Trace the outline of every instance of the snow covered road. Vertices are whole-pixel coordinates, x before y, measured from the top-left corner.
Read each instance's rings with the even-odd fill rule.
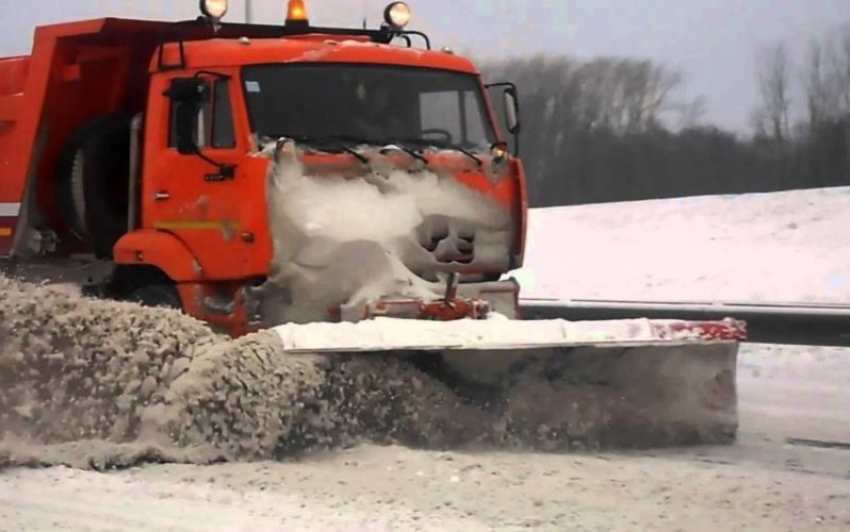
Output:
[[[0,529],[7,530],[447,530],[538,529],[561,530],[847,530],[850,526],[850,450],[826,449],[786,443],[790,437],[831,441],[850,438],[850,388],[839,384],[848,382],[848,354],[842,350],[756,347],[746,346],[741,360],[742,432],[738,445],[604,455],[564,455],[417,451],[396,447],[365,446],[284,463],[228,464],[209,466],[153,466],[107,474],[61,468],[10,471],[0,475]]]

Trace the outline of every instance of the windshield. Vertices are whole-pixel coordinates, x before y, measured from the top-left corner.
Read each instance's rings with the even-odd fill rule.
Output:
[[[472,75],[447,71],[368,65],[300,64],[296,65],[264,65],[244,67],[243,80],[252,127],[258,135],[274,138],[283,136],[313,139],[349,139],[372,143],[406,141],[421,145],[452,146],[471,150],[488,149],[494,138],[478,79]]]

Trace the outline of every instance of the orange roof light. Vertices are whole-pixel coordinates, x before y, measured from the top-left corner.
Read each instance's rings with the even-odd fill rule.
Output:
[[[286,21],[288,25],[309,25],[306,7],[305,8],[304,0],[290,0],[289,2]]]

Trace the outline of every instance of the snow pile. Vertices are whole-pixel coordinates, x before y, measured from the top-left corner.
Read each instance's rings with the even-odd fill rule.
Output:
[[[27,285],[0,278],[0,437],[49,445],[98,439],[119,444],[134,444],[124,450],[133,454],[145,446],[170,456],[210,456],[211,452],[227,459],[269,457],[315,446],[331,446],[362,437],[440,444],[442,432],[465,432],[450,402],[457,400],[446,389],[428,381],[409,365],[373,359],[361,362],[310,356],[286,357],[273,333],[263,333],[232,341],[217,336],[199,322],[173,311],[142,308],[131,304],[88,300],[69,289]],[[198,448],[196,455],[174,454],[173,449]],[[438,417],[440,428],[432,427],[431,417]]]
[[[621,385],[632,374],[675,375],[669,369],[652,367],[664,359],[655,353],[637,350],[621,374],[611,374],[600,353],[592,351],[549,357],[543,352],[517,359],[515,353],[478,354],[481,358],[462,356],[462,364],[509,370],[510,379],[466,384],[459,394],[451,364],[441,368],[432,358],[413,360],[394,355],[287,355],[274,332],[263,332],[233,341],[217,336],[199,322],[175,312],[83,298],[68,288],[35,286],[0,278],[0,441],[0,462],[31,464],[67,463],[83,467],[111,467],[146,461],[181,461],[205,463],[215,460],[269,459],[306,451],[369,441],[435,448],[466,446],[556,450],[577,446],[666,444],[715,437],[690,421],[694,412],[666,399],[665,389],[694,388],[686,379],[659,380],[650,392]],[[612,355],[627,362],[631,357],[618,350]]]
[[[0,432],[10,433],[22,430],[42,441],[63,441],[93,438],[109,438],[120,442],[138,431],[141,409],[149,404],[162,401],[170,384],[186,372],[197,353],[220,340],[204,324],[173,311],[145,309],[132,305],[105,301],[89,304],[73,288],[25,286],[0,277]]]
[[[724,197],[700,197],[532,210],[526,266],[517,276],[523,287],[523,297],[551,299],[598,299],[670,301],[819,302],[847,303],[850,299],[850,234],[840,229],[850,223],[850,187]]]
[[[270,147],[265,154],[273,157],[267,188],[270,223],[275,251],[275,272],[271,281],[263,289],[262,318],[266,325],[323,321],[328,320],[328,309],[342,301],[342,317],[355,321],[363,316],[365,306],[384,297],[438,299],[446,292],[443,274],[453,258],[463,254],[462,246],[475,245],[471,266],[507,271],[512,235],[512,220],[507,210],[452,178],[443,178],[429,171],[408,172],[392,168],[376,168],[359,177],[307,176],[292,142],[280,147]]]

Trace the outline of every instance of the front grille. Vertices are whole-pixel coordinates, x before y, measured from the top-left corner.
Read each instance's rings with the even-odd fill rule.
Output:
[[[475,235],[474,231],[460,229],[446,219],[433,219],[425,223],[420,231],[420,243],[425,250],[432,254],[440,264],[461,264],[465,265],[473,263],[475,259]]]

